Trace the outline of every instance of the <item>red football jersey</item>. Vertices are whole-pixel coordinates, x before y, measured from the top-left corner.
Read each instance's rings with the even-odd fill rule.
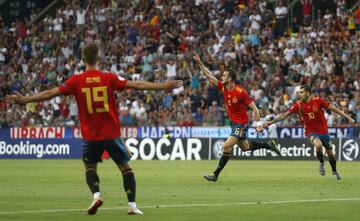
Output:
[[[249,118],[247,114],[247,107],[253,100],[249,95],[247,91],[239,85],[238,84],[234,84],[234,89],[230,91],[229,92],[221,81],[218,81],[218,87],[219,89],[222,93],[224,98],[224,102],[225,102],[227,106],[227,110],[229,117],[230,121],[235,123],[242,124],[248,124],[249,122]]]
[[[105,140],[119,138],[120,136],[120,124],[118,110],[115,100],[114,90],[123,90],[128,80],[120,80],[115,74],[109,73],[104,73],[94,70],[84,72],[80,75],[74,75],[67,80],[64,84],[58,87],[61,93],[65,95],[75,95],[77,103],[79,114],[81,130],[83,138],[88,141],[99,140]]]
[[[302,122],[304,126],[305,134],[306,136],[312,133],[319,134],[328,134],[328,129],[326,120],[324,114],[323,108],[328,108],[330,104],[330,103],[321,98],[317,97],[313,97],[308,103],[306,102],[299,101],[294,104],[289,110],[290,113],[296,113],[299,115]]]

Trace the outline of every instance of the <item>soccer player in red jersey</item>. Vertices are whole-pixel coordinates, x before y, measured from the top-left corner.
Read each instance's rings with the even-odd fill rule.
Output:
[[[313,97],[311,93],[311,89],[308,85],[304,85],[300,87],[299,94],[299,100],[286,112],[282,113],[272,120],[265,123],[264,126],[266,126],[277,122],[283,120],[290,115],[294,113],[298,114],[301,120],[304,127],[304,132],[305,136],[309,139],[316,149],[316,154],[320,162],[319,171],[320,175],[323,176],[325,175],[324,161],[323,151],[323,147],[325,147],[329,162],[332,169],[332,173],[337,180],[341,180],[341,175],[337,172],[336,163],[336,159],[332,150],[332,146],[328,132],[327,122],[325,118],[323,109],[325,108],[330,110],[347,119],[351,124],[355,124],[355,120],[340,110],[330,103],[319,97]]]
[[[217,181],[220,173],[227,163],[229,159],[232,150],[235,144],[243,151],[252,151],[263,148],[272,150],[280,156],[280,152],[274,140],[272,140],[267,143],[256,142],[247,140],[246,133],[248,128],[249,120],[247,113],[247,107],[250,107],[254,113],[256,122],[256,130],[261,133],[263,130],[259,112],[253,100],[249,95],[247,91],[238,84],[235,83],[236,73],[229,70],[223,72],[220,80],[214,77],[203,64],[199,55],[194,52],[194,59],[199,65],[203,74],[212,84],[216,85],[223,95],[227,107],[227,111],[230,119],[232,132],[224,144],[223,149],[223,153],[215,170],[212,174],[204,176],[205,179],[209,181]]]
[[[82,56],[86,66],[86,71],[79,75],[74,75],[67,80],[63,85],[29,96],[15,95],[7,96],[5,100],[21,104],[32,102],[47,100],[60,95],[75,95],[78,106],[82,136],[84,140],[83,153],[83,160],[86,172],[86,181],[93,195],[93,200],[87,212],[91,215],[95,214],[97,210],[103,203],[99,186],[99,178],[97,172],[97,163],[101,161],[101,156],[105,149],[117,165],[121,172],[123,177],[123,186],[128,198],[129,209],[128,215],[143,214],[137,207],[135,202],[136,186],[134,174],[128,162],[130,161],[131,155],[120,137],[120,128],[119,115],[116,103],[114,91],[128,89],[151,90],[170,90],[181,86],[181,81],[168,81],[164,83],[154,83],[142,81],[131,81],[119,79],[115,74],[109,73],[104,73],[98,70],[99,50],[96,44],[90,43],[83,48]]]

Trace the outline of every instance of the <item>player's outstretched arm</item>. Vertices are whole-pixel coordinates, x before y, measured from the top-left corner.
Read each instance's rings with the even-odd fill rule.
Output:
[[[251,108],[254,114],[254,117],[256,121],[256,129],[258,132],[262,132],[263,131],[263,127],[261,122],[260,119],[260,114],[258,109],[254,102],[252,102],[248,105],[249,107],[250,108]]]
[[[290,114],[291,116],[291,112],[287,111],[285,112],[284,112],[275,117],[274,119],[270,121],[266,121],[264,125],[266,127],[270,125],[283,120],[289,116]]]
[[[25,104],[31,102],[35,102],[40,101],[47,100],[60,95],[61,94],[57,86],[56,88],[49,89],[33,95],[28,96],[24,96],[17,92],[16,91],[16,95],[7,95],[5,98],[5,100],[9,102],[13,102],[19,104]]]
[[[342,111],[336,107],[332,104],[330,104],[328,108],[330,110],[341,116],[345,118],[349,121],[350,124],[355,124],[356,122],[355,120],[348,115],[346,114]]]
[[[142,90],[169,90],[181,87],[182,85],[182,81],[178,80],[170,80],[163,83],[156,83],[144,81],[128,81],[125,86],[125,88],[128,88]]]
[[[194,57],[193,57],[194,59],[199,65],[202,72],[209,81],[213,84],[218,85],[218,81],[210,72],[204,65],[201,60],[199,55],[195,52],[192,53],[194,53]]]

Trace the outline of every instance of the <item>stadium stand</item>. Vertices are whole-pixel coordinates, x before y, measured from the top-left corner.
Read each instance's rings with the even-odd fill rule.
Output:
[[[168,79],[183,79],[185,88],[169,92],[136,92],[129,90],[118,94],[121,125],[128,126],[138,125],[157,126],[228,125],[225,108],[218,90],[207,83],[192,59],[192,49],[200,53],[206,65],[217,76],[228,67],[238,71],[238,81],[248,89],[260,110],[263,117],[269,118],[289,108],[296,98],[297,88],[302,84],[310,84],[314,93],[331,101],[360,123],[360,7],[349,10],[355,3],[346,6],[344,0],[324,7],[312,6],[312,15],[305,19],[301,13],[292,13],[303,9],[300,1],[284,1],[284,7],[278,1],[226,0],[146,1],[142,0],[122,1],[76,1],[67,1],[58,8],[55,13],[46,15],[36,23],[28,22],[38,14],[39,10],[34,9],[29,20],[16,20],[9,24],[5,24],[4,17],[0,15],[0,98],[18,91],[24,94],[29,94],[59,85],[72,75],[81,73],[84,68],[81,58],[81,49],[85,43],[93,41],[100,45],[102,59],[101,68],[125,78],[134,79],[144,79],[158,82]],[[0,128],[19,127],[59,126],[74,127],[78,126],[77,109],[74,99],[70,97],[55,98],[49,102],[32,103],[23,107],[6,103],[0,99]],[[345,119],[341,119],[335,114],[327,113],[326,117],[330,126],[346,125]],[[278,126],[291,126],[300,124],[295,116],[283,122]]]

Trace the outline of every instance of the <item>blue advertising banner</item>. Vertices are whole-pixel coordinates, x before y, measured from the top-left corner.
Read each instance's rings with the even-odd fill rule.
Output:
[[[192,137],[205,138],[224,138],[228,137],[231,132],[231,128],[229,127],[192,127]]]
[[[192,127],[191,137],[202,138],[226,138],[230,135],[231,131],[231,127]],[[283,127],[275,129],[277,132],[275,137],[271,138],[304,138],[304,132],[303,128],[299,127]],[[332,127],[334,128],[329,128],[329,134],[331,138],[353,138],[353,128],[342,128],[336,127],[338,128]],[[255,128],[249,128],[247,132],[247,138],[268,138],[268,131],[266,128],[261,135],[258,133]]]
[[[231,132],[231,127],[185,127],[170,126],[166,127],[121,127],[121,136],[124,138],[151,138],[158,139],[163,138],[165,134],[168,134],[170,138],[227,138]],[[13,128],[0,130],[0,138],[23,139],[61,139],[82,138],[80,128],[74,128],[48,127],[46,128]],[[299,127],[283,127],[279,128],[276,128],[276,134],[273,133],[271,138],[305,138],[303,128]],[[358,137],[357,128],[333,127],[329,129],[329,134],[331,138],[351,138]],[[247,132],[247,138],[268,138],[268,131],[266,128],[261,134],[256,131],[255,128],[249,128]]]
[[[285,127],[283,128],[277,128],[278,139],[279,138],[304,138],[304,129],[300,127]],[[353,132],[352,128],[346,128],[332,127],[328,129],[330,137],[333,138],[352,138],[353,136]]]
[[[163,138],[159,139],[147,138],[128,138],[123,140],[126,145],[133,154],[131,160],[204,160],[219,159],[223,151],[223,145],[226,139],[218,138]],[[83,143],[81,139],[12,139],[1,137],[0,142],[0,159],[66,159],[81,158]],[[308,139],[285,139],[275,139],[281,152],[282,156],[280,157],[270,150],[264,149],[242,152],[235,144],[231,156],[232,159],[245,159],[249,160],[253,159],[276,160],[316,160],[316,154],[315,149]],[[338,161],[360,161],[360,138],[350,139],[341,138],[339,139],[332,139],[333,150]]]
[[[83,143],[81,139],[8,139],[4,139],[4,137],[1,137],[0,142],[0,158],[13,159],[62,159],[81,158],[82,154],[82,149]]]
[[[133,159],[149,160],[153,159],[166,160],[188,160],[217,159],[222,152],[221,148],[224,142],[229,135],[231,131],[230,127],[124,127],[121,132],[126,144],[134,154]],[[81,158],[83,142],[82,142],[80,129],[76,128],[62,128],[50,127],[48,128],[13,128],[0,130],[0,158],[28,159],[29,158],[37,159],[42,158],[46,159],[51,158],[58,159]],[[277,128],[277,136],[272,138],[277,140],[282,150],[283,156],[281,159],[316,159],[314,150],[308,140],[304,139],[303,129],[298,127],[291,127],[287,128]],[[333,143],[337,158],[345,161],[360,160],[360,145],[359,138],[355,137],[353,133],[356,133],[356,128],[329,128],[329,133]],[[270,152],[264,150],[252,153],[248,152],[242,152],[235,148],[233,157],[245,159],[279,159]],[[256,132],[255,128],[249,128],[247,135],[249,139],[263,138],[268,139],[268,134],[266,130],[261,135]],[[164,133],[169,135],[164,138]]]
[[[165,134],[169,134],[170,137],[175,138],[188,138],[193,137],[192,134],[192,127],[185,127],[169,126],[167,127],[139,127],[138,138],[162,138]]]

